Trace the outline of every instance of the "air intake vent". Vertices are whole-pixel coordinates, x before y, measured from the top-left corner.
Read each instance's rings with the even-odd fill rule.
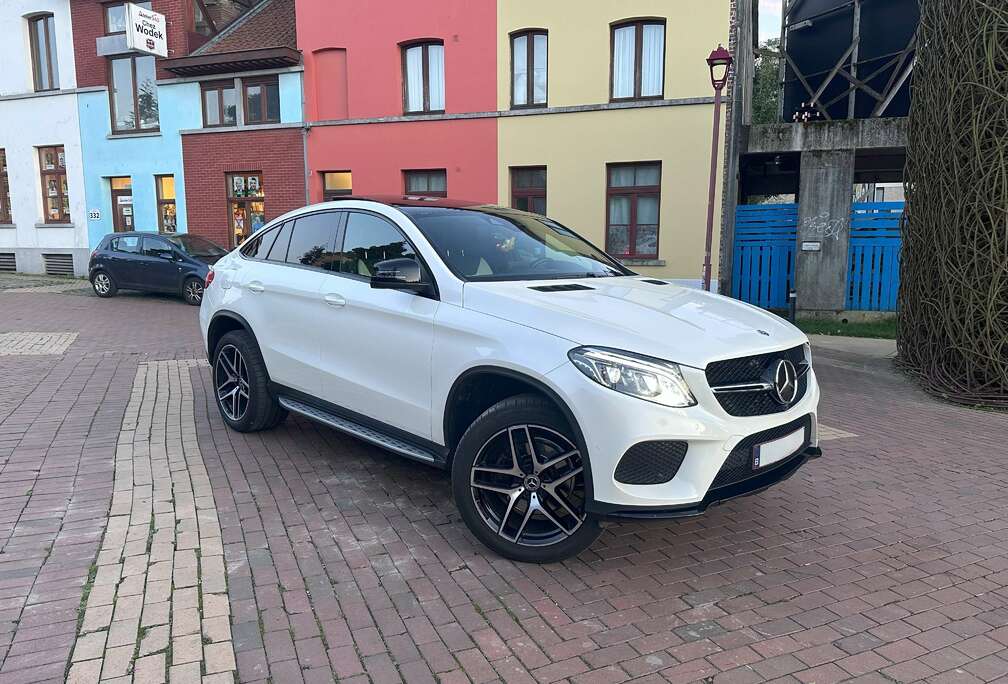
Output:
[[[539,286],[533,286],[529,288],[535,290],[543,292],[558,292],[567,291],[590,290],[596,289],[591,287],[575,283],[570,283],[568,284],[547,285]]]
[[[689,446],[683,441],[655,440],[637,443],[628,449],[621,459],[615,471],[614,477],[618,482],[637,485],[666,483],[674,478],[682,464]]]
[[[46,275],[69,276],[74,276],[73,254],[43,254]]]
[[[0,253],[0,272],[16,272],[16,257],[14,253]]]
[[[665,281],[654,279],[642,279],[641,282],[656,285],[668,285],[669,283]]]

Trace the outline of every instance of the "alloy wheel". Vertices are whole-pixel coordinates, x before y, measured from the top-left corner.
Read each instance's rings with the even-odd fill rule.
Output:
[[[215,367],[215,386],[220,407],[227,418],[233,421],[241,421],[248,409],[250,388],[247,365],[240,351],[233,345],[228,344],[221,348],[217,356]]]
[[[109,276],[104,273],[98,273],[94,278],[93,285],[97,293],[103,295],[108,294],[111,287],[111,282]]]
[[[185,285],[185,295],[188,300],[193,303],[200,303],[203,295],[204,286],[202,282],[197,279],[192,279]]]
[[[579,450],[567,437],[552,429],[537,425],[517,425],[508,427],[489,438],[480,449],[471,468],[470,487],[477,510],[484,521],[496,534],[508,541],[523,546],[547,546],[558,543],[574,534],[585,520],[584,506],[585,498],[584,466]]]

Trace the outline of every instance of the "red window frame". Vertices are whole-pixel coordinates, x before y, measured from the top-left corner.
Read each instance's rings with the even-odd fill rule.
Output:
[[[606,217],[606,252],[618,259],[657,259],[660,252],[661,170],[661,161],[649,161],[647,162],[615,163],[606,165],[606,184],[607,188],[605,209]],[[638,202],[641,196],[655,196],[658,200],[655,248],[653,253],[637,252],[637,214]],[[613,252],[611,238],[612,225],[611,221],[610,202],[613,197],[628,197],[630,201],[630,217],[627,226],[627,251],[623,253]],[[612,186],[612,170],[620,168],[634,168],[654,165],[658,166],[658,184],[643,186]],[[625,224],[614,224],[620,226]]]
[[[511,207],[519,210],[518,201],[520,197],[526,199],[526,206],[530,208],[526,210],[535,213],[531,208],[533,200],[540,197],[543,201],[543,210],[542,215],[546,215],[547,199],[547,187],[548,179],[546,166],[525,166],[521,167],[511,167],[510,171],[511,185]],[[542,171],[544,180],[542,186],[519,186],[517,182],[518,176],[523,172],[537,172]]]
[[[43,218],[45,224],[69,224],[71,220],[68,207],[67,194],[62,187],[67,180],[64,145],[38,147],[41,186],[42,190]],[[51,196],[58,201],[59,215],[55,218],[50,217],[48,200]],[[45,156],[47,151],[51,153],[55,161],[52,169],[46,169]],[[49,195],[48,190],[49,181],[55,182],[55,194]],[[63,165],[58,164],[61,154],[63,158]]]

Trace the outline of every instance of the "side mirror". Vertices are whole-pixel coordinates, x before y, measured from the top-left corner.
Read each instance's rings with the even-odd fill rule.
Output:
[[[411,291],[422,294],[427,294],[433,292],[433,288],[430,283],[424,282],[422,267],[417,260],[410,258],[396,258],[375,263],[375,271],[370,281],[371,287],[375,289],[390,289]]]
[[[158,252],[158,256],[163,259],[171,261],[175,261],[175,255],[171,252],[167,252],[161,251],[163,252]]]

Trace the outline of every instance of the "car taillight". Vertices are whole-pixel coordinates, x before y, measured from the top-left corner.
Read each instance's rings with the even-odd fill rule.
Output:
[[[212,282],[213,282],[214,276],[214,272],[211,268],[211,270],[209,270],[208,274],[205,280],[205,286],[203,287],[209,287]]]

